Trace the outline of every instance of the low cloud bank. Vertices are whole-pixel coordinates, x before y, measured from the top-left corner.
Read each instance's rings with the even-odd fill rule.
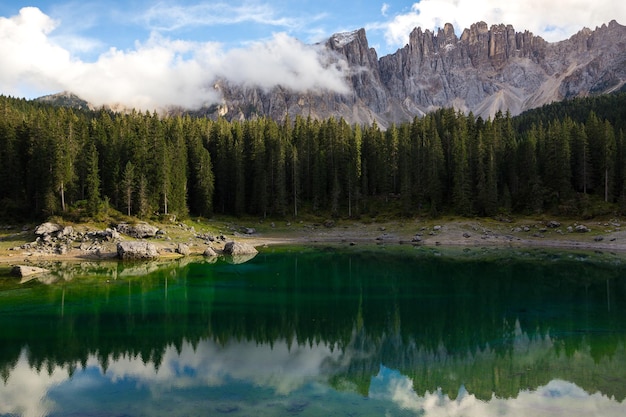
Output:
[[[154,34],[144,43],[136,43],[134,50],[121,50],[113,48],[102,54],[93,62],[86,62],[73,56],[71,52],[55,43],[51,35],[59,24],[35,7],[24,7],[16,17],[0,18],[0,45],[4,58],[0,70],[0,90],[2,94],[30,98],[40,95],[69,90],[95,105],[122,105],[144,110],[151,110],[171,106],[194,108],[218,102],[221,98],[213,86],[217,80],[224,79],[235,83],[259,87],[267,90],[279,85],[298,91],[325,90],[341,93],[347,93],[344,72],[348,66],[332,57],[320,46],[306,45],[283,33],[276,34],[269,40],[250,44],[242,48],[226,50],[218,43],[173,40]]]

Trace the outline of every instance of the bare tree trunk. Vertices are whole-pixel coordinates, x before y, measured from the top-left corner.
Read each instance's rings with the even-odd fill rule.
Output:
[[[60,187],[61,200],[62,210],[64,213],[66,210],[66,208],[64,194],[64,184],[65,183],[61,182]]]

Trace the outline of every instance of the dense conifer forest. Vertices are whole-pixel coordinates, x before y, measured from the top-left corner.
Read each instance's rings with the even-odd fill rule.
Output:
[[[589,217],[606,214],[626,214],[626,93],[551,104],[516,117],[500,113],[486,120],[449,109],[440,110],[406,123],[389,127],[350,125],[341,119],[314,120],[306,117],[276,121],[265,118],[233,122],[186,116],[159,117],[156,113],[133,112],[122,114],[105,111],[80,111],[0,95],[0,218],[16,220],[59,215],[80,218],[97,218],[112,209],[144,219],[155,215],[210,216],[214,213],[278,218],[295,217],[303,213],[337,217],[442,215],[479,216],[543,213]]]

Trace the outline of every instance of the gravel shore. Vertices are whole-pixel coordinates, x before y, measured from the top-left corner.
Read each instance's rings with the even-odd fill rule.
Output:
[[[220,254],[227,241],[242,241],[258,247],[273,245],[336,243],[354,246],[362,244],[405,244],[431,246],[490,247],[534,248],[538,247],[615,252],[626,252],[626,227],[622,230],[621,221],[614,219],[604,221],[576,222],[560,222],[553,220],[500,221],[491,219],[461,220],[413,220],[381,222],[335,221],[270,224],[260,222],[255,227],[236,225],[231,222],[213,223],[209,224],[211,232],[205,231],[201,225],[195,223],[191,226],[184,224],[161,226],[162,233],[155,238],[144,239],[155,245],[161,259],[173,259],[183,256],[202,255],[208,246]],[[64,250],[56,252],[37,242],[32,230],[25,227],[5,227],[0,238],[0,264],[33,263],[39,260],[79,261],[83,260],[112,259],[116,258],[118,241],[135,239],[122,234],[118,238],[67,244]],[[92,225],[75,225],[74,229],[95,232]],[[177,247],[182,243],[190,250],[184,254],[177,253]]]

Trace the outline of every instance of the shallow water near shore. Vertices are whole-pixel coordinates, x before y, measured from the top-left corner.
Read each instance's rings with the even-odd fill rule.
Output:
[[[621,255],[544,250],[470,249],[331,245],[311,247],[270,247],[243,264],[220,260],[212,264],[199,259],[157,264],[92,263],[57,265],[52,275],[22,283],[12,278],[0,278],[0,416],[114,415],[125,416],[181,415],[284,416],[341,415],[358,416],[519,415],[620,416],[626,413],[626,269]]]

